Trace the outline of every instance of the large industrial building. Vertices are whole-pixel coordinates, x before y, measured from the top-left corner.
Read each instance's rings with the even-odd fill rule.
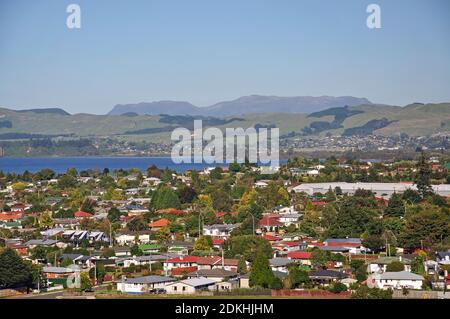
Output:
[[[351,195],[358,189],[370,190],[376,195],[382,197],[390,197],[394,193],[403,193],[405,190],[410,189],[417,190],[416,184],[408,183],[357,183],[335,182],[330,182],[328,183],[304,183],[293,188],[293,191],[298,192],[303,192],[309,195],[313,195],[315,193],[326,193],[330,188],[333,190],[340,188],[342,192]],[[432,185],[434,192],[442,196],[450,196],[450,184],[442,184],[438,185]]]

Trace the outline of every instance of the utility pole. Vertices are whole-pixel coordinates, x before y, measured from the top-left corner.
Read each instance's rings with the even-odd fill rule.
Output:
[[[110,247],[112,247],[112,226],[111,222],[109,222],[110,236],[109,235],[110,243]]]
[[[222,248],[222,269],[224,269],[224,251]]]

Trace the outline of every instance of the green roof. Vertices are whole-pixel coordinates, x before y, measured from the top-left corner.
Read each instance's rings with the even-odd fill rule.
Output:
[[[403,263],[404,264],[411,264],[411,260],[406,258],[402,258],[401,261],[399,257],[381,257],[369,263],[380,264],[389,264],[394,261],[399,261]]]
[[[141,244],[140,246],[139,244],[139,249],[143,251],[146,250],[159,250],[161,248],[160,245],[156,244]]]

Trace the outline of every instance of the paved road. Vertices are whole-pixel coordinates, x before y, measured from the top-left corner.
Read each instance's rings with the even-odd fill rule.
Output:
[[[49,292],[38,294],[32,294],[17,296],[7,298],[10,299],[95,299],[95,298],[92,294],[88,295],[80,296],[71,296],[66,294],[66,296],[64,291],[58,291],[54,292]]]

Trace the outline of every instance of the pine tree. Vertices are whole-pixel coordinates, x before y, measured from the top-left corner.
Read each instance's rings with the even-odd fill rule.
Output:
[[[272,269],[270,268],[269,261],[265,254],[260,251],[258,251],[251,267],[251,272],[249,280],[250,282],[250,286],[257,286],[267,288],[274,282],[274,275]]]
[[[417,175],[415,183],[416,183],[418,191],[422,198],[423,199],[433,194],[433,190],[430,183],[430,179],[431,171],[430,167],[427,162],[424,152],[423,153],[422,151],[420,160],[417,167]]]
[[[399,194],[395,193],[393,193],[389,201],[388,206],[386,206],[384,210],[384,214],[385,216],[394,217],[399,217],[404,215],[405,211],[405,207],[402,198]]]

